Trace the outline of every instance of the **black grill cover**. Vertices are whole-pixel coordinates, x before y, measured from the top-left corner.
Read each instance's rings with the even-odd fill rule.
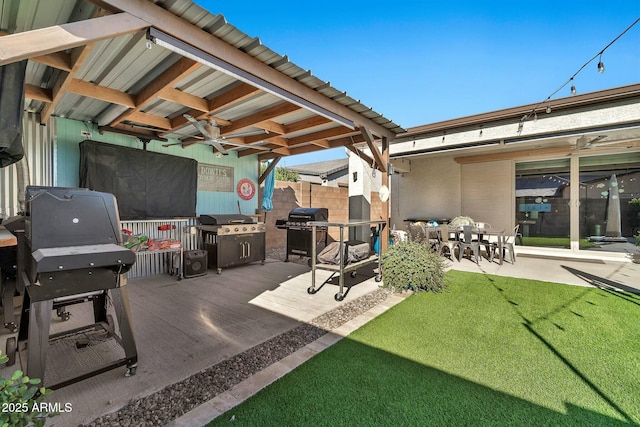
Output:
[[[94,190],[114,194],[118,201],[120,218],[124,220],[133,219],[187,217],[196,217],[197,189],[197,160],[87,140],[80,143],[80,186]]]
[[[238,224],[242,224],[253,223],[253,218],[245,215],[237,214],[208,214],[200,216],[200,223],[203,225],[219,225]]]
[[[24,83],[27,60],[8,64],[0,67],[0,106],[0,168],[10,165],[22,159],[24,154],[22,142],[22,122],[24,98]]]

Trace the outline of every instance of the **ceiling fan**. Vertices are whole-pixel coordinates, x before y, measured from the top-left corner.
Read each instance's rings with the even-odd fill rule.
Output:
[[[599,143],[600,140],[607,138],[607,135],[599,135],[594,137],[590,139],[585,134],[576,140],[576,145],[578,149],[588,149],[597,147],[601,145],[606,145],[607,142],[603,142]]]
[[[603,141],[602,140],[609,137],[608,135],[601,135],[593,137],[590,140],[588,136],[584,135],[576,140],[576,147],[578,150],[585,149],[589,149],[607,146],[611,145],[622,144],[629,142],[629,139],[618,139]]]
[[[198,142],[204,144],[213,146],[221,155],[227,155],[229,154],[222,144],[245,148],[254,148],[256,149],[270,151],[269,148],[256,145],[240,144],[229,141],[229,138],[235,138],[265,134],[269,132],[265,130],[262,130],[239,133],[225,137],[220,135],[220,127],[214,118],[209,118],[206,126],[189,114],[182,114],[203,136],[203,140]],[[183,144],[182,140],[181,142],[168,144],[163,144],[163,148],[174,145]]]

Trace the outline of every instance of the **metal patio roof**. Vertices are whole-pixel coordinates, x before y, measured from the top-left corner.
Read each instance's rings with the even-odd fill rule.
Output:
[[[300,67],[228,23],[222,15],[215,15],[188,0],[127,1],[123,0],[7,0],[2,3],[0,50],[0,65],[28,58],[25,93],[25,109],[40,114],[42,124],[55,116],[96,123],[101,130],[123,132],[152,140],[159,138],[179,138],[184,147],[202,141],[201,134],[182,115],[186,113],[199,119],[213,119],[220,128],[220,135],[243,147],[225,146],[237,150],[239,156],[258,154],[264,159],[362,143],[384,138],[390,141],[405,129]],[[186,51],[152,42],[159,38],[150,35],[150,31],[188,46]],[[209,61],[221,61],[223,68],[212,66]],[[250,135],[231,139],[236,134]],[[224,69],[230,63],[232,72]]]

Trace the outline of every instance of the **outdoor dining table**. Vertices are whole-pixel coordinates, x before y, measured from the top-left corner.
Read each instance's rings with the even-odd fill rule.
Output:
[[[476,235],[478,243],[482,244],[485,237],[496,237],[497,239],[498,252],[499,264],[502,265],[503,261],[503,256],[504,236],[505,230],[500,230],[488,228],[481,228],[473,227],[471,230],[472,235]],[[456,240],[460,240],[460,236],[463,232],[462,227],[449,227],[449,232],[450,236]]]
[[[477,234],[478,240],[481,244],[485,236],[490,237],[496,237],[497,239],[498,252],[499,264],[502,265],[503,263],[503,256],[504,236],[505,230],[484,229],[478,228],[474,228],[476,229],[472,229],[472,233]]]

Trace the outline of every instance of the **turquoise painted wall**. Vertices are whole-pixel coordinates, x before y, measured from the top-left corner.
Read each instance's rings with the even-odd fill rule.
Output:
[[[200,144],[183,149],[180,145],[169,147],[162,147],[163,142],[153,141],[147,145],[147,150],[166,154],[194,159],[201,163],[225,166],[234,168],[234,192],[220,192],[198,191],[196,211],[198,215],[210,213],[238,213],[238,201],[243,214],[255,214],[259,204],[257,191],[258,187],[258,162],[257,155],[247,156],[238,158],[236,152],[231,151],[229,155],[219,158],[215,157],[210,147]],[[87,139],[122,146],[142,149],[142,143],[136,139],[116,134],[108,133],[100,134],[96,126],[92,124],[63,118],[56,118],[56,139],[54,161],[55,174],[54,181],[57,186],[77,187],[79,183],[79,144],[82,140]],[[256,194],[252,199],[245,201],[238,196],[235,190],[238,182],[244,178],[248,178],[253,182],[256,188]],[[84,131],[91,132],[91,137],[87,138],[80,133]]]

